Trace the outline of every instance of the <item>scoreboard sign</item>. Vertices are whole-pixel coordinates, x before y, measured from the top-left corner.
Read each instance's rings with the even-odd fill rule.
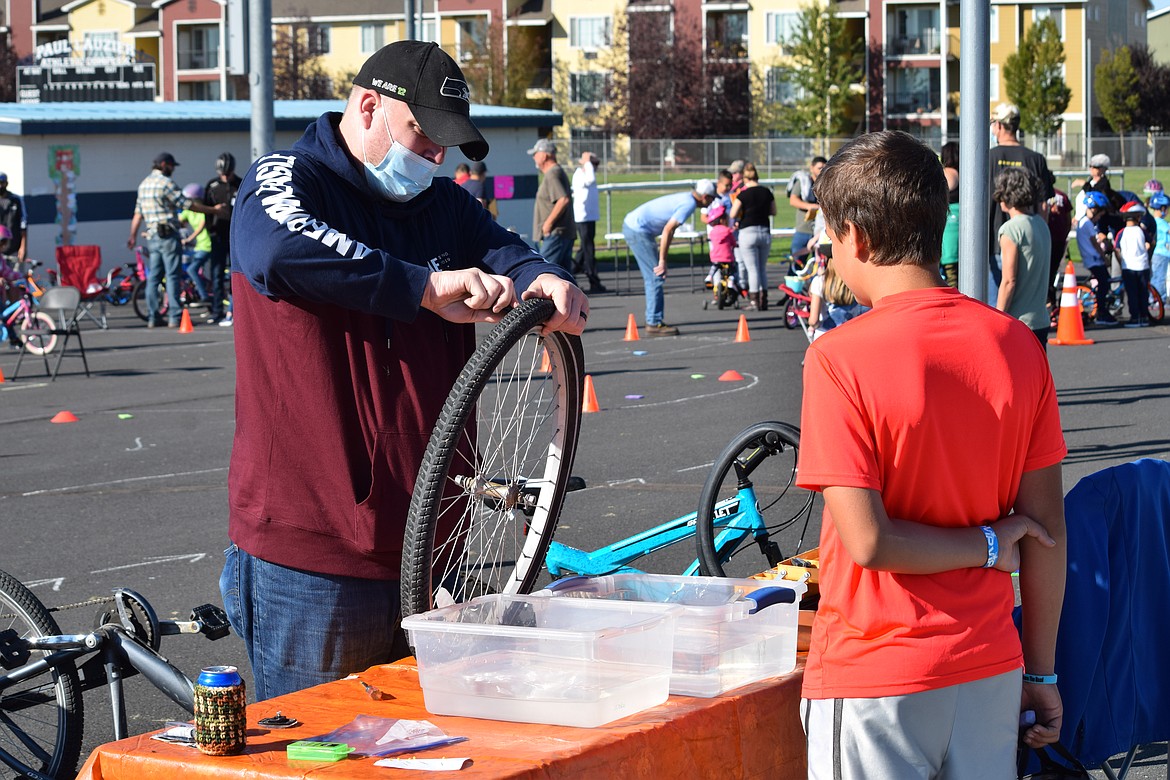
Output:
[[[153,101],[156,96],[156,63],[111,64],[107,65],[57,64],[46,61],[43,65],[17,67],[17,100],[21,103],[73,102],[78,101]]]

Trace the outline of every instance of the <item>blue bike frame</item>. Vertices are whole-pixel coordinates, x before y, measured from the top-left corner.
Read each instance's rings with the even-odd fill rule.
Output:
[[[555,541],[551,542],[544,562],[553,578],[568,573],[591,576],[600,576],[622,572],[635,572],[640,571],[628,565],[634,560],[695,536],[697,511],[685,515],[590,553]],[[736,496],[716,503],[713,525],[719,531],[715,538],[715,546],[721,560],[725,561],[732,551],[738,549],[748,536],[767,538],[768,534],[763,516],[760,514],[754,489],[750,486],[739,489]],[[699,562],[697,558],[683,571],[683,575],[699,575]]]

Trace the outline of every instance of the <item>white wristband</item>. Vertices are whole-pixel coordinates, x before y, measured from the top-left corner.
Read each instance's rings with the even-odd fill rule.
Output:
[[[987,558],[985,563],[983,564],[983,568],[991,568],[995,566],[998,560],[999,554],[999,547],[998,538],[993,529],[989,526],[980,526],[987,540]]]

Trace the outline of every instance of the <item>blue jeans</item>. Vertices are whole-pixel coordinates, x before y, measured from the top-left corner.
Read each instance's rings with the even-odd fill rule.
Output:
[[[399,583],[311,573],[273,564],[253,556],[233,545],[225,549],[225,565],[219,581],[224,607],[234,631],[244,639],[253,674],[257,701],[339,679],[377,664],[395,661],[394,637],[398,629],[400,610]]]
[[[548,262],[556,265],[572,273],[572,251],[574,240],[574,233],[567,231],[558,233],[555,232],[543,238],[540,243],[540,253]]]
[[[155,236],[147,240],[148,261],[147,265],[149,282],[146,287],[146,299],[149,320],[153,321],[158,318],[159,306],[159,293],[158,286],[164,273],[166,278],[168,301],[168,318],[172,324],[178,324],[181,317],[181,305],[178,300],[178,294],[181,282],[181,241],[177,234],[169,238],[162,238]]]
[[[1165,303],[1167,292],[1167,275],[1170,270],[1170,255],[1155,253],[1151,261],[1151,283],[1155,288]]]
[[[207,268],[211,286],[211,297],[210,314],[216,318],[221,318],[225,315],[224,302],[226,295],[225,272],[227,267],[229,247],[228,239],[222,239],[212,235],[212,247]]]
[[[768,289],[767,272],[767,261],[771,249],[772,239],[770,230],[765,226],[750,226],[739,229],[739,252],[742,256],[746,272],[749,292],[757,292]]]
[[[626,242],[634,256],[644,281],[646,303],[645,316],[645,325],[650,326],[662,324],[664,313],[664,280],[653,271],[658,264],[659,253],[655,236],[624,223],[623,234]]]
[[[201,300],[208,300],[207,288],[202,271],[210,257],[210,252],[195,250],[192,254],[189,261],[186,265],[185,269],[188,275],[191,279]]]
[[[812,233],[797,232],[794,233],[790,250],[790,254],[793,258],[800,259],[810,254],[807,248],[808,243],[812,238]]]

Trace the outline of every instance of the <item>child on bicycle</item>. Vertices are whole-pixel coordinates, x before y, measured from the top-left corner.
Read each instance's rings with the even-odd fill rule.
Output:
[[[870,312],[810,344],[806,356],[797,486],[822,492],[825,504],[821,535],[820,596],[803,683],[802,720],[807,736],[809,778],[1015,777],[1017,739],[1035,748],[1058,740],[1063,711],[1054,673],[1055,643],[1064,594],[1065,548],[1060,462],[1066,453],[1054,385],[1044,352],[1027,325],[945,285],[938,268],[947,213],[947,184],[938,158],[928,146],[904,132],[884,131],[862,135],[839,150],[817,179],[817,199],[825,215],[837,273]],[[1022,642],[1011,617],[1015,598],[1011,573],[1018,568],[1023,604]],[[1036,724],[1020,732],[1019,721],[1023,709],[1035,711]]]
[[[1151,284],[1158,292],[1161,297],[1165,302],[1168,286],[1168,275],[1170,275],[1170,222],[1166,219],[1168,210],[1170,206],[1170,197],[1162,192],[1157,192],[1150,197],[1148,204],[1150,212],[1154,217],[1156,228],[1156,237],[1152,248],[1151,271]]]
[[[1141,224],[1143,218],[1146,214],[1145,207],[1133,200],[1122,207],[1122,216],[1125,221],[1125,226],[1118,235],[1116,244],[1122,265],[1122,280],[1128,302],[1130,321],[1125,324],[1126,328],[1149,327],[1148,307],[1148,291],[1151,275],[1149,253],[1150,246],[1147,235]]]
[[[717,302],[720,294],[719,283],[721,275],[725,277],[729,288],[738,292],[738,281],[735,271],[735,249],[737,244],[735,236],[729,225],[729,215],[722,202],[718,200],[708,208],[704,220],[708,226],[708,235],[711,269],[707,278],[711,283],[714,294],[714,298]]]
[[[848,321],[870,309],[858,302],[850,289],[835,271],[832,263],[831,244],[823,248],[818,246],[817,250],[818,256],[823,255],[822,270],[814,276],[809,289],[810,304],[808,325],[810,341],[815,340],[830,330]]]
[[[12,234],[6,226],[0,225],[0,289],[4,289],[4,295],[0,297],[0,302],[9,303],[20,297],[20,292],[16,287],[14,283],[22,279],[23,275],[14,267],[15,255],[9,254]]]
[[[1109,202],[1105,193],[1094,191],[1085,191],[1079,199],[1085,208],[1085,214],[1077,221],[1077,243],[1083,266],[1096,283],[1095,293],[1096,299],[1096,324],[1101,327],[1115,327],[1120,324],[1110,312],[1107,300],[1110,281],[1109,268],[1112,246],[1104,227],[1100,224],[1109,207]]]

